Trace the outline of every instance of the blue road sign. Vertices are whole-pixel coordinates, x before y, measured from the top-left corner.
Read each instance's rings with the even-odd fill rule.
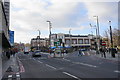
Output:
[[[12,47],[14,44],[14,31],[9,31],[9,40]]]

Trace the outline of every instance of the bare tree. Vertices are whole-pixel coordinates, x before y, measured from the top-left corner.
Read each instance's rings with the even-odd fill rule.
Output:
[[[116,28],[115,27],[112,31],[113,37],[113,45],[114,47],[119,46],[120,48],[120,30]],[[109,29],[107,30],[105,30],[104,34],[103,38],[104,36],[104,41],[106,41],[107,45],[106,43],[106,47],[110,47],[111,46],[110,39],[110,33]]]

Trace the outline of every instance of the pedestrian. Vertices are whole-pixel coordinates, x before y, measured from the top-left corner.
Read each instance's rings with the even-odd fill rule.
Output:
[[[68,52],[66,48],[66,50],[66,55]]]
[[[81,48],[78,52],[78,56],[82,56],[82,53]]]
[[[103,46],[101,49],[100,47],[101,56],[105,58],[106,58],[106,50]]]
[[[103,53],[105,59],[106,57],[106,48],[103,48]]]
[[[7,58],[10,59],[10,50],[7,50],[6,53]]]

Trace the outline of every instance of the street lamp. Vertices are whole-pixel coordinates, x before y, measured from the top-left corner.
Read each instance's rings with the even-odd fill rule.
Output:
[[[92,16],[97,18],[97,32],[98,38],[97,36],[98,40],[98,51],[100,47],[100,46],[99,42],[100,38],[99,26],[98,16]]]
[[[40,34],[41,34],[40,30],[38,30],[39,34],[38,39],[39,39],[39,43],[37,44],[39,44],[38,49],[39,51],[40,47]]]
[[[97,18],[97,26],[98,34],[97,32],[99,38],[100,36],[99,29],[99,25],[98,16],[92,16]]]
[[[69,46],[71,46],[71,30],[73,29],[69,29],[69,35],[70,39]]]
[[[97,39],[97,29],[96,25],[92,26],[90,22],[90,27],[92,28],[93,26],[95,30],[96,28],[96,49],[98,52],[98,48]],[[96,51],[96,53],[97,53],[97,52]]]
[[[45,21],[49,23],[49,45],[51,49],[51,30],[52,26],[51,28],[52,24],[51,21]],[[50,53],[51,55],[51,50]]]
[[[92,16],[97,18],[97,36],[98,40],[97,38],[98,42],[97,41],[98,44],[98,51],[100,47],[100,36],[99,29],[99,25],[98,16]],[[98,52],[99,54],[99,51]]]

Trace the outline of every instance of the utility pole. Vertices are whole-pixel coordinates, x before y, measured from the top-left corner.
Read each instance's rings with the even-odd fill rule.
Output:
[[[51,21],[45,21],[49,23],[49,41],[50,51],[50,55],[51,53],[51,30],[52,26],[51,28],[52,24]]]

